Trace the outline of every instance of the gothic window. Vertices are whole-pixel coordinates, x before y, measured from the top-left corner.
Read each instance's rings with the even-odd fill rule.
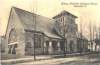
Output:
[[[17,42],[17,34],[15,29],[11,29],[9,36],[8,44],[9,43]]]

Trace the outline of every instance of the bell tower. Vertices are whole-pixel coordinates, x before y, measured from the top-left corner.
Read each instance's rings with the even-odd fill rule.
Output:
[[[57,34],[62,35],[60,36],[64,36],[65,33],[65,35],[69,33],[74,34],[75,34],[75,33],[77,30],[77,23],[76,25],[75,20],[77,17],[76,16],[64,10],[65,11],[63,11],[59,14],[53,17],[53,18],[55,21],[55,25],[54,29],[56,30]]]

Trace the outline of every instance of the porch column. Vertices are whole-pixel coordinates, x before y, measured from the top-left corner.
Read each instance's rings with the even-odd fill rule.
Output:
[[[46,42],[44,42],[44,48],[46,48]]]
[[[44,42],[44,52],[43,50],[44,54],[46,53],[48,49],[47,50],[46,42]]]
[[[61,50],[60,46],[60,42],[58,41],[57,45],[58,49],[58,52],[62,51]]]
[[[53,51],[52,42],[52,41],[49,41],[49,49],[48,50],[50,55]]]

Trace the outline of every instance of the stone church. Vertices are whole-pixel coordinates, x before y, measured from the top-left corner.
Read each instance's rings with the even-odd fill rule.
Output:
[[[78,49],[77,46],[77,37],[76,33],[78,32],[77,25],[75,22],[75,19],[78,17],[66,11],[62,11],[62,12],[55,16],[51,19],[37,14],[26,11],[16,7],[12,7],[10,13],[9,19],[8,21],[6,33],[7,47],[9,49],[6,49],[7,53],[10,54],[23,55],[21,56],[26,55],[34,55],[34,53],[39,55],[40,54],[61,54],[65,51],[67,53],[76,53]]]

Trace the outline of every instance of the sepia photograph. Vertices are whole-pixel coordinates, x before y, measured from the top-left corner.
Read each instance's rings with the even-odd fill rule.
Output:
[[[100,0],[0,0],[0,46],[0,65],[100,65]]]

